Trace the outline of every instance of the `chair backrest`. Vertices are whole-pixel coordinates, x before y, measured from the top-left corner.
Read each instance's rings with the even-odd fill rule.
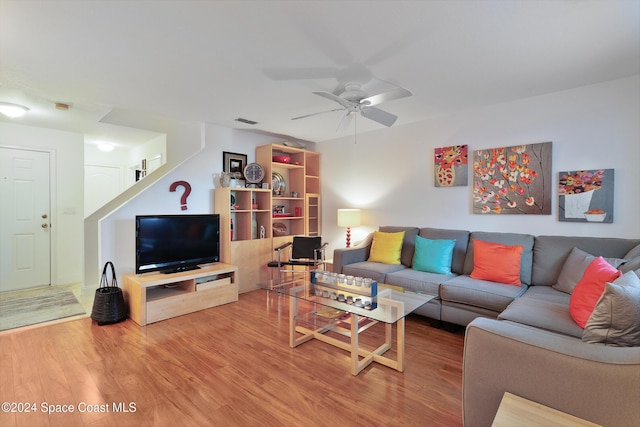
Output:
[[[322,244],[320,236],[294,236],[292,245],[291,254],[291,259],[314,259],[315,255],[315,250],[320,249]]]

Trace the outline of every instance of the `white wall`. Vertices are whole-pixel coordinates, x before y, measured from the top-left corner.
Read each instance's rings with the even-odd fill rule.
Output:
[[[17,124],[0,122],[0,145],[10,147],[39,149],[51,152],[54,160],[52,171],[51,191],[52,207],[51,215],[52,259],[52,284],[55,285],[81,282],[84,261],[83,240],[83,190],[84,138],[82,134],[25,126]]]
[[[640,75],[622,79],[431,119],[420,123],[394,127],[358,136],[356,144],[352,134],[347,137],[316,144],[322,155],[323,234],[333,248],[344,247],[344,230],[336,227],[336,209],[341,208],[362,208],[362,226],[352,230],[352,241],[358,241],[380,225],[399,225],[540,234],[640,238]],[[470,154],[472,150],[553,141],[553,215],[489,215],[473,214],[471,210],[472,176],[469,170],[469,187],[438,188],[433,185],[433,150],[437,147],[468,144]],[[557,175],[562,170],[615,168],[614,224],[558,222]]]
[[[431,119],[421,123],[394,127],[358,136],[358,142],[354,145],[353,136],[320,143],[308,148],[322,152],[323,235],[333,248],[344,246],[344,230],[336,227],[336,209],[344,207],[363,208],[363,226],[353,230],[353,242],[380,225],[407,225],[480,230],[498,230],[544,234],[626,237],[640,237],[640,87],[640,75],[628,78]],[[222,151],[246,153],[250,162],[255,160],[255,147],[277,141],[271,137],[209,125],[190,125],[167,133],[168,164],[162,167],[169,175],[136,185],[110,205],[90,216],[85,223],[85,241],[83,246],[83,135],[5,123],[0,123],[0,145],[48,149],[54,152],[57,160],[55,180],[56,205],[54,223],[53,284],[80,282],[85,265],[85,288],[97,286],[100,269],[106,260],[113,261],[119,273],[134,270],[134,218],[136,214],[180,212],[181,187],[174,194],[168,191],[169,185],[176,180],[186,180],[193,186],[188,201],[188,213],[208,213],[213,211],[213,174],[222,171]],[[615,223],[605,224],[559,222],[557,218],[557,193],[554,189],[553,214],[545,216],[499,215],[475,215],[471,213],[471,187],[437,188],[433,186],[433,148],[466,143],[471,150],[545,141],[553,141],[553,187],[557,186],[557,172],[563,170],[615,168]],[[131,203],[127,192],[142,191]]]
[[[128,155],[126,172],[127,176],[126,183],[127,188],[135,183],[135,172],[134,174],[135,168],[140,168],[141,166],[142,159],[147,159],[148,163],[151,159],[155,159],[153,163],[159,163],[157,166],[164,164],[167,160],[166,135],[161,135],[138,146],[129,151]],[[147,165],[147,173],[153,173],[154,167],[149,163]],[[160,162],[155,162],[155,161],[158,157]]]
[[[200,123],[192,122],[145,122],[145,118],[136,117],[134,113],[130,116],[123,112],[119,112],[120,116],[110,118],[112,124],[143,129],[153,129],[157,132],[166,134],[167,161],[154,173],[149,175],[85,218],[84,225],[84,252],[85,256],[83,281],[84,291],[89,291],[98,286],[101,273],[104,263],[103,259],[114,261],[112,254],[119,252],[114,245],[115,237],[109,233],[115,233],[111,216],[150,187],[166,173],[179,165],[195,153],[202,149],[204,142],[203,138],[204,128]],[[106,231],[101,230],[103,223]]]
[[[112,260],[119,274],[135,271],[135,216],[154,214],[193,214],[214,213],[214,186],[213,177],[222,171],[223,151],[247,154],[249,163],[255,161],[255,150],[257,146],[274,142],[274,138],[258,134],[225,128],[209,124],[204,124],[204,148],[154,183],[133,199],[118,209],[100,222],[100,265]],[[182,212],[180,201],[184,191],[181,186],[174,192],[169,192],[169,186],[176,181],[187,181],[191,187],[191,192],[187,198],[187,210]],[[95,287],[96,283],[86,282],[85,287]]]
[[[98,149],[98,145],[94,143],[85,143],[84,162],[86,166],[93,166],[117,169],[119,180],[116,184],[118,188],[115,195],[119,194],[127,188],[135,184],[135,170],[141,168],[142,159],[158,159],[158,161],[148,163],[148,174],[166,162],[166,135],[160,135],[134,147],[129,147],[118,145],[112,152],[104,152]],[[86,217],[113,198],[114,194],[102,191],[97,185],[101,184],[92,181],[85,170],[84,213]]]

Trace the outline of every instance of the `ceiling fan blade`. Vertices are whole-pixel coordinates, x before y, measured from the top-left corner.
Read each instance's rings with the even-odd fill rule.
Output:
[[[361,105],[373,106],[381,103],[405,97],[412,96],[412,94],[409,90],[399,87],[386,92],[385,92],[362,99],[360,102]]]
[[[343,117],[340,122],[336,131],[337,132],[342,132],[346,130],[349,126],[351,122],[353,117],[353,113],[352,111],[348,111]]]
[[[312,93],[333,101],[338,103],[344,107],[347,108],[353,108],[355,104],[334,94],[330,92],[322,91],[314,91]]]
[[[300,116],[292,118],[291,120],[296,120],[314,116],[327,113],[344,110],[344,108],[337,108],[335,109],[329,110],[313,113]]]
[[[364,117],[377,122],[385,126],[389,127],[393,125],[397,119],[397,116],[387,112],[374,107],[366,107],[361,109],[361,115]]]

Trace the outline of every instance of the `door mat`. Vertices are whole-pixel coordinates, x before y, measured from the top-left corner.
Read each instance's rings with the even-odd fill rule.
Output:
[[[48,287],[44,288],[22,291],[0,293],[0,331],[51,321],[78,315],[87,314],[72,292],[68,288]]]

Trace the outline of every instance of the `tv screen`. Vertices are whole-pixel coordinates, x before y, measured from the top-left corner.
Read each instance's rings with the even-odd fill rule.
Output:
[[[218,214],[204,214],[202,215],[154,215],[136,216],[136,273],[159,271],[167,273],[196,269],[198,265],[219,261],[220,251],[219,239],[220,219]]]

